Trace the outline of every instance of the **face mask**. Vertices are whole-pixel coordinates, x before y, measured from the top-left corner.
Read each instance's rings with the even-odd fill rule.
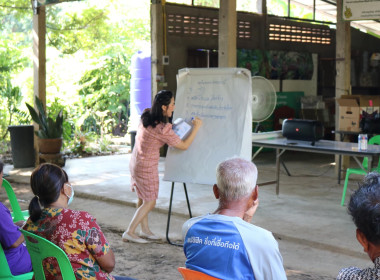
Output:
[[[70,197],[66,195],[69,199],[68,201],[68,205],[70,205],[73,200],[74,196],[74,190],[72,186],[70,185],[72,184],[66,183],[69,187],[70,186],[72,193]]]

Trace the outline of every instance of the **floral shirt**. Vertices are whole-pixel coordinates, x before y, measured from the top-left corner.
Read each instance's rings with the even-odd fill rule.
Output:
[[[374,267],[372,268],[360,269],[356,267],[350,267],[342,269],[339,273],[337,277],[337,280],[371,280],[380,279],[380,257],[377,257],[374,261]]]
[[[44,208],[42,212],[40,219],[34,223],[29,218],[24,228],[27,231],[34,233],[47,239],[61,248],[66,252],[73,268],[77,279],[95,279],[114,280],[112,276],[102,270],[95,258],[106,255],[110,248],[108,243],[100,228],[96,222],[95,218],[88,213],[83,211],[77,211],[61,208]],[[54,258],[48,258],[44,263],[45,272],[47,280],[57,279],[60,274],[58,264]]]

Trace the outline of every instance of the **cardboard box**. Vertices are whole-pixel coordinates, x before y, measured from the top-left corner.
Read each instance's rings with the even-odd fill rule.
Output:
[[[380,112],[380,96],[368,95],[342,95],[341,98],[346,99],[352,99],[356,100],[359,105],[359,109],[360,119],[362,118],[363,111],[368,112],[366,113],[371,114],[375,112],[375,111]]]
[[[339,128],[337,129],[344,131],[360,131],[359,123],[360,119],[360,115],[359,112],[360,108],[358,103],[355,98],[341,98],[337,100],[339,107]]]
[[[361,96],[360,97],[360,104],[359,102],[360,108],[360,118],[362,118],[363,112],[363,111],[369,114],[371,114],[375,112],[375,111],[379,112],[380,106],[380,96],[375,96],[363,95]]]
[[[361,95],[343,95],[339,98],[346,99],[353,99],[357,101],[357,104],[361,105],[360,104],[360,98],[363,96]]]

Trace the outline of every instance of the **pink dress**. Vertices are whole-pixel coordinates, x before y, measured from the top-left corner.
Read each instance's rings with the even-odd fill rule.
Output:
[[[136,137],[135,144],[131,157],[129,166],[131,174],[131,185],[136,187],[138,197],[145,201],[149,201],[156,200],[158,196],[159,182],[158,165],[160,154],[160,149],[164,144],[168,144],[170,146],[176,146],[181,140],[174,132],[170,123],[160,123],[153,129],[150,125],[146,129],[141,123],[139,126]]]

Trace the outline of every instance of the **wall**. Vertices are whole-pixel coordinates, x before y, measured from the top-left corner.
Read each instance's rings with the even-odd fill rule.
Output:
[[[292,92],[303,91],[305,96],[316,96],[317,94],[317,88],[318,66],[318,55],[316,54],[312,54],[314,70],[313,72],[313,76],[311,80],[282,80],[282,91],[280,88],[280,80],[270,80],[274,87],[277,92]]]
[[[237,48],[292,51],[316,53],[317,67],[316,77],[318,87],[304,93],[312,95],[335,96],[335,29],[331,29],[327,26],[302,22],[291,21],[271,16],[267,17],[268,28],[265,27],[266,18],[262,15],[238,12],[238,29]],[[165,78],[168,84],[167,89],[176,92],[176,76],[179,69],[188,67],[188,50],[195,49],[203,49],[218,50],[218,9],[186,6],[166,3],[167,32],[167,48],[170,59],[170,64],[164,67]],[[352,29],[352,52],[357,53],[366,50],[370,52],[379,51],[380,47],[380,40],[374,37]],[[277,40],[269,40],[269,36],[278,36],[278,38],[296,37],[300,34],[308,34],[312,34],[322,41],[308,42],[294,42]],[[291,91],[296,89],[298,81],[290,82]],[[271,31],[276,25],[280,31]],[[300,87],[305,88],[301,81]]]

